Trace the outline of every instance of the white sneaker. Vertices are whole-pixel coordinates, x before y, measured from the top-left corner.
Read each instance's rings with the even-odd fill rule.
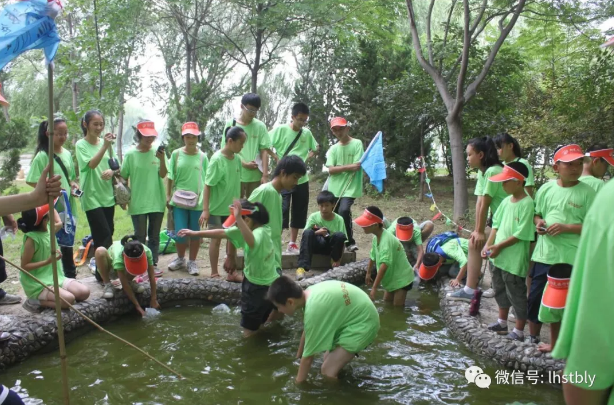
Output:
[[[185,258],[181,257],[177,257],[168,265],[168,269],[171,271],[176,271],[182,269],[186,269],[186,262]]]
[[[189,274],[192,275],[196,276],[199,275],[199,271],[197,263],[194,261],[189,261],[187,265],[188,271]]]
[[[102,297],[106,299],[112,299],[114,296],[114,288],[112,284],[113,283],[106,283],[103,288],[103,292]]]
[[[489,298],[493,298],[495,296],[495,292],[493,288],[490,288],[483,292],[482,297]]]
[[[131,282],[131,287],[134,293],[142,294],[145,290],[145,286],[136,282],[137,281],[133,280]]]
[[[289,242],[288,245],[287,249],[287,253],[294,254],[299,254],[300,250],[296,242]]]
[[[346,247],[346,251],[349,252],[354,252],[360,249],[358,247],[356,244],[351,244]]]
[[[93,275],[94,274],[96,273],[96,262],[94,257],[92,257],[88,265],[89,268]]]

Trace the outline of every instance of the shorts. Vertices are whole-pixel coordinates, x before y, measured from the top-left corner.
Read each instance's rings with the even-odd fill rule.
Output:
[[[200,210],[189,210],[177,207],[173,207],[173,216],[175,224],[175,230],[178,231],[182,229],[189,229],[193,231],[200,231],[200,227],[199,220],[202,213]],[[175,235],[174,240],[178,243],[187,243],[187,238],[182,238]],[[199,239],[199,237],[193,237],[189,239]]]
[[[257,331],[267,320],[270,314],[275,308],[275,306],[265,298],[268,292],[269,286],[253,284],[245,276],[242,283],[241,302],[241,326],[246,329],[252,331]]]
[[[546,307],[543,303],[540,306],[539,313],[538,317],[540,322],[545,323],[554,323],[561,322],[563,317],[564,308],[558,309]]]
[[[532,267],[529,275],[532,279],[529,293],[527,309],[527,319],[534,323],[541,323],[539,319],[539,312],[544,289],[547,283],[547,274],[551,266],[550,264],[535,262]]]
[[[208,229],[221,229],[223,228],[223,224],[229,216],[224,216],[212,215],[209,217],[208,224]]]
[[[414,282],[410,283],[406,286],[401,288],[402,290],[409,291],[411,290],[413,286],[413,283]]]
[[[43,290],[39,295],[36,300],[40,302],[41,301],[49,300],[47,296],[47,294],[51,294],[48,290],[44,289]],[[77,280],[73,278],[64,278],[61,288],[66,289],[71,284]],[[50,287],[53,289],[53,285],[47,287]]]
[[[495,266],[492,272],[492,282],[495,293],[495,300],[500,308],[507,309],[513,306],[517,319],[524,320],[527,318],[527,291],[525,278],[515,275]]]

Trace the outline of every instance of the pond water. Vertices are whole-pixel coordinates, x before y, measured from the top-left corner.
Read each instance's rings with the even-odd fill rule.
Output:
[[[212,313],[212,306],[187,305],[164,308],[160,316],[149,321],[127,316],[107,326],[110,331],[141,347],[191,380],[181,381],[159,366],[100,332],[88,333],[67,346],[72,404],[265,404],[425,404],[562,404],[562,391],[546,384],[533,385],[525,381],[522,386],[496,384],[495,371],[502,369],[496,363],[473,354],[447,334],[443,321],[436,292],[422,289],[410,292],[406,309],[395,309],[376,301],[381,317],[381,329],[376,341],[347,366],[336,384],[325,380],[318,374],[322,356],[316,358],[307,383],[297,386],[294,381],[298,366],[295,356],[301,332],[301,316],[286,319],[250,339],[243,339],[240,330],[238,308],[227,314]],[[59,355],[55,352],[33,358],[8,370],[0,379],[5,386],[16,387],[22,395],[27,395],[26,404],[62,404],[61,379]],[[465,381],[465,369],[476,364],[492,377],[490,389],[482,389]]]

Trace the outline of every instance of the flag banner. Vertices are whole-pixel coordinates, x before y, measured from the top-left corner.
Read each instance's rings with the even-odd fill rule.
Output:
[[[383,180],[387,179],[385,161],[383,149],[382,137],[382,133],[380,130],[375,136],[364,153],[360,161],[362,169],[370,177],[370,182],[380,193],[383,192]]]
[[[44,49],[47,64],[54,60],[60,40],[54,19],[62,8],[60,1],[56,0],[23,0],[7,6],[0,11],[0,69],[4,68],[7,64],[21,54],[32,49]]]

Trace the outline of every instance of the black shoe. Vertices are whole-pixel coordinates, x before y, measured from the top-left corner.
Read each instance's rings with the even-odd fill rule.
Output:
[[[540,338],[537,336],[531,336],[533,335],[529,336],[529,342],[532,344],[539,344],[540,342]]]
[[[508,334],[508,330],[507,326],[503,327],[499,322],[495,322],[493,323],[488,325],[487,329],[491,331],[495,332],[500,335],[506,335]]]

